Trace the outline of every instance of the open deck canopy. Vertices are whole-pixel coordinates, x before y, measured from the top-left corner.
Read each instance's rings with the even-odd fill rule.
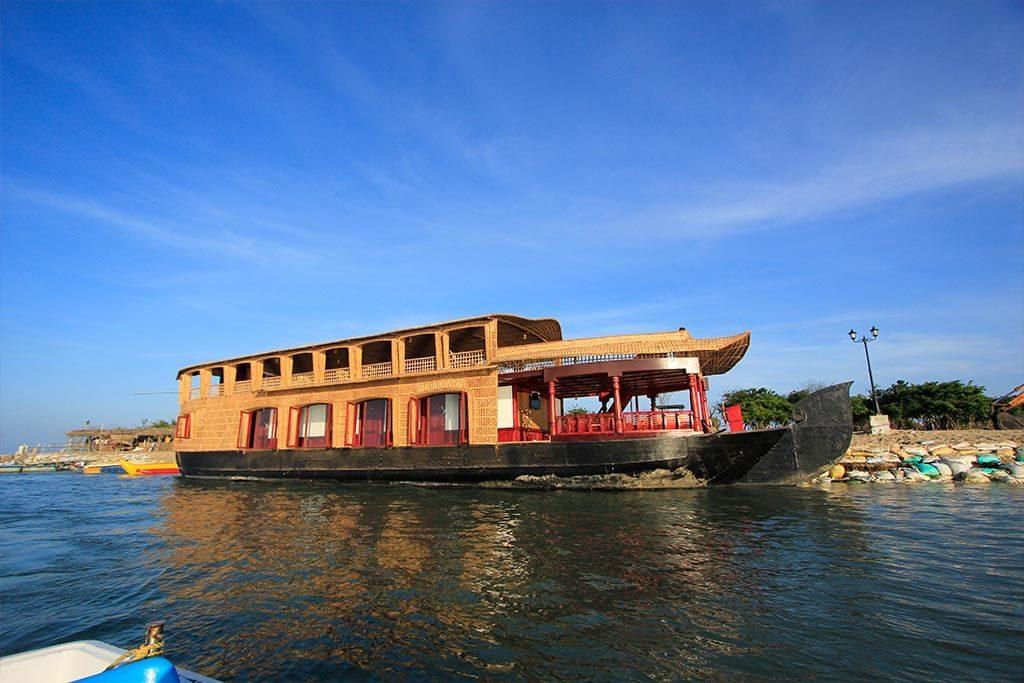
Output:
[[[621,390],[631,395],[650,396],[690,389],[691,377],[700,374],[699,361],[695,358],[650,358],[641,359],[595,362],[515,373],[503,374],[500,379],[505,382],[512,382],[522,389],[542,393],[548,393],[549,383],[554,382],[554,395],[558,398],[575,398],[598,395],[611,390],[613,378],[618,377]]]

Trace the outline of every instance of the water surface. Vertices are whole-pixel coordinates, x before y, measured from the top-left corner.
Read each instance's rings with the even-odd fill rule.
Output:
[[[819,489],[763,488],[612,492],[529,491],[391,486],[196,482],[173,477],[126,478],[110,475],[26,474],[0,477],[0,653],[6,654],[69,640],[93,638],[121,645],[136,644],[147,621],[165,619],[171,661],[224,680],[375,678],[776,678],[861,680],[881,676],[1020,680],[1024,635],[1024,486],[880,485]]]

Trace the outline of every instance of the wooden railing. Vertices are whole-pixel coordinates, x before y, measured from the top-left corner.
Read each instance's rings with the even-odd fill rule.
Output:
[[[251,393],[252,389],[252,380],[236,380],[234,383],[233,392],[237,394],[247,393]]]
[[[196,399],[201,397],[201,387],[191,387],[189,393],[190,399]]]
[[[557,417],[558,431],[559,435],[587,434],[593,433],[602,434],[615,433],[615,415],[611,413],[598,413],[600,414],[566,415]]]
[[[282,387],[282,377],[278,375],[279,376],[267,376],[262,378],[262,388],[267,390],[278,389]]]
[[[462,352],[452,352],[449,356],[450,368],[456,368],[471,367],[476,365],[480,365],[486,362],[484,350],[471,350]]]
[[[670,410],[666,411],[643,411],[623,413],[623,432],[646,432],[672,430],[686,430],[693,429],[692,413],[687,410]]]
[[[211,384],[209,387],[209,396],[214,397],[212,396],[217,396],[222,395],[223,389],[221,384]]]
[[[309,386],[314,385],[314,376],[313,372],[305,372],[303,373],[296,373],[291,376],[290,386],[296,387]]]
[[[622,414],[622,433],[644,433],[674,430],[693,430],[692,413],[687,410],[673,410],[671,411],[651,411],[627,412]],[[559,416],[557,420],[559,435],[591,434],[608,434],[615,433],[615,413],[599,413],[597,414],[571,415]]]
[[[337,383],[349,380],[351,377],[351,369],[346,367],[347,368],[334,368],[326,369],[324,373],[324,383]]]
[[[436,357],[423,357],[421,358],[409,358],[405,360],[404,366],[405,372],[410,373],[432,371],[436,369]]]
[[[361,369],[361,375],[363,379],[372,379],[390,376],[392,375],[392,364],[389,360],[388,362],[378,363],[363,365]]]

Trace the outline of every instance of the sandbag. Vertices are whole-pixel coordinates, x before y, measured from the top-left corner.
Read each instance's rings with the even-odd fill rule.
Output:
[[[1017,477],[1024,477],[1024,464],[1014,463],[1016,462],[1012,462],[1005,465],[1006,468],[1012,476]]]
[[[932,464],[922,462],[913,463],[917,471],[931,478],[935,478],[941,476],[939,470]]]
[[[945,465],[950,469],[953,476],[970,471],[971,467],[970,463],[959,460],[945,460]]]
[[[942,462],[936,462],[931,464],[939,473],[942,476],[946,477],[950,477],[954,474],[950,466]]]
[[[999,466],[1001,463],[999,456],[988,454],[977,455],[976,462],[980,465]]]

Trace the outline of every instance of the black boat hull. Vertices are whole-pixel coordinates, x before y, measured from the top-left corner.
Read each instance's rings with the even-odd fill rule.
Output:
[[[625,438],[600,440],[508,443],[492,445],[291,450],[177,452],[180,471],[185,477],[322,479],[391,482],[469,483],[513,479],[526,475],[570,477],[591,475],[634,474],[660,469],[684,469],[707,484],[750,483],[796,483],[840,458],[850,443],[852,427],[847,383],[815,392],[797,406],[795,423],[782,428],[713,434],[665,434],[647,438]]]

